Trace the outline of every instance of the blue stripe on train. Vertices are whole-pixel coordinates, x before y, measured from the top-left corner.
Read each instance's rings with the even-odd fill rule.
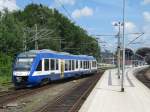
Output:
[[[32,75],[28,76],[27,82],[26,80],[25,85],[27,85],[27,87],[35,86],[40,84],[42,80],[47,78],[48,79],[52,81],[59,80],[63,78],[65,78],[74,77],[86,74],[94,73],[94,71],[90,71],[89,70],[85,71],[78,71],[74,72],[76,71],[72,72],[68,72],[64,73],[64,77],[63,76],[62,78],[60,73],[58,74],[54,74],[48,75],[50,74],[45,74],[37,76],[30,76]],[[14,75],[14,79],[17,79],[15,77]],[[17,83],[16,84],[17,86]]]
[[[50,80],[55,81],[53,80],[58,80],[62,79],[61,74],[53,74],[49,75],[43,74],[44,75],[36,76],[29,76],[28,81],[29,84],[33,84],[34,85],[39,84],[42,80],[43,79],[48,78]],[[92,72],[88,71],[83,71],[85,72],[81,71],[76,71],[78,72],[70,72],[64,73],[64,77],[62,78],[67,78],[77,76],[75,75],[79,75],[79,76],[83,74],[88,74]]]

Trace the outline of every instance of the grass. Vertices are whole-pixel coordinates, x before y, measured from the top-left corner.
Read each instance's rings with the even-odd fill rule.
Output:
[[[10,85],[12,81],[11,77],[12,69],[12,60],[11,56],[10,56],[0,53],[0,84],[1,88],[3,86],[10,86]]]
[[[11,76],[0,76],[0,85],[6,85],[10,83],[11,83]]]
[[[1,67],[0,69],[0,91],[7,91],[11,88],[13,87],[12,82],[11,74],[10,69],[11,68],[7,69],[6,70],[6,67],[4,71]]]

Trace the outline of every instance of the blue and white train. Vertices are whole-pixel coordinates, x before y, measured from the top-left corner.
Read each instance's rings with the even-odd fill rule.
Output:
[[[29,87],[36,86],[40,84],[46,83],[54,80],[58,80],[70,77],[75,77],[83,75],[95,73],[97,70],[97,63],[96,59],[92,56],[82,55],[72,55],[68,53],[51,51],[52,50],[29,50],[31,51],[24,52],[19,54],[16,59],[13,68],[13,82],[16,88],[17,87],[24,86]]]

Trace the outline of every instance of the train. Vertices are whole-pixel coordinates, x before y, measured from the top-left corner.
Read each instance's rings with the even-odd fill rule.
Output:
[[[92,56],[84,55],[73,55],[69,53],[63,52],[59,52],[46,49],[42,49],[44,50],[31,50],[24,52],[21,53],[17,55],[13,64],[13,73],[12,78],[14,85],[16,88],[23,87],[32,87],[40,85],[57,80],[65,79],[71,77],[78,77],[84,75],[92,74],[96,72],[97,72],[97,63],[96,59]]]

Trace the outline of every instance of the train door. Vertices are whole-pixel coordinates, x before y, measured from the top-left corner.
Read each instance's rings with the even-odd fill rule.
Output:
[[[64,60],[61,60],[61,78],[64,78],[64,73],[65,67]]]

